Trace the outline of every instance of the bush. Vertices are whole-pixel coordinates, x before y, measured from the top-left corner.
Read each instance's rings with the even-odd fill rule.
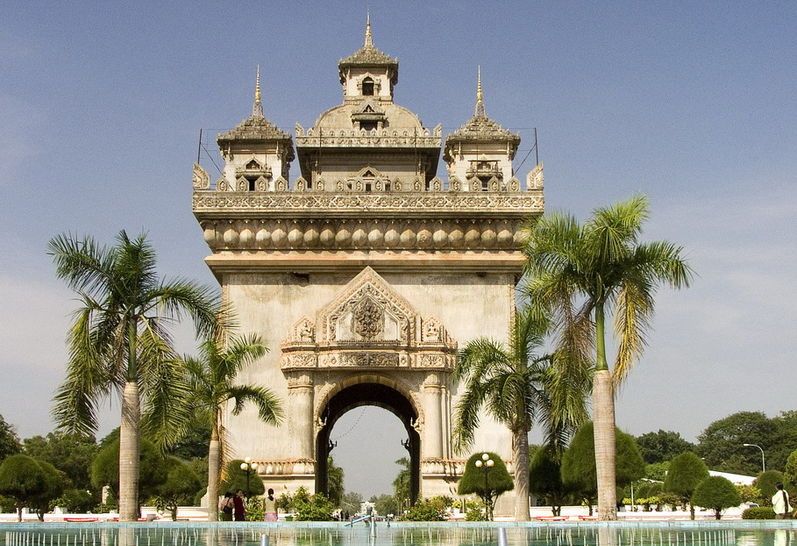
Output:
[[[264,521],[264,504],[263,497],[257,496],[253,496],[246,500],[245,505],[245,516],[247,521]]]
[[[437,502],[433,499],[419,501],[404,514],[403,519],[409,521],[445,521],[446,515],[445,506],[441,503]]]
[[[156,488],[157,494],[155,498],[155,504],[159,510],[170,510],[172,520],[176,520],[178,507],[192,502],[194,494],[200,486],[199,478],[190,466],[176,457],[167,457],[166,462],[166,480]]]
[[[318,493],[311,496],[308,501],[294,501],[295,510],[294,519],[297,521],[332,521],[332,513],[335,509],[334,505],[324,494]]]
[[[62,495],[50,502],[51,509],[57,506],[63,511],[67,513],[87,513],[93,510],[97,507],[98,503],[90,492],[82,489],[67,489]]]
[[[742,519],[761,520],[775,519],[775,515],[774,510],[770,507],[752,507],[743,511],[742,515]]]
[[[708,478],[700,483],[697,487],[693,495],[692,500],[693,504],[707,508],[713,509],[717,520],[721,519],[721,512],[726,508],[737,506],[741,503],[740,495],[731,481],[719,476],[714,476]]]

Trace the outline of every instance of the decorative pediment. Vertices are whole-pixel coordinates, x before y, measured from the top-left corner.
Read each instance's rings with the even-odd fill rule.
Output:
[[[203,167],[196,163],[193,166],[193,171],[192,184],[194,189],[208,189],[210,186],[210,179],[208,174]]]
[[[408,344],[414,336],[416,314],[407,300],[395,292],[383,278],[371,268],[367,267],[350,282],[340,295],[318,313],[318,326],[321,340],[332,343],[337,342],[390,341]]]
[[[372,268],[367,267],[346,285],[334,299],[318,311],[314,317],[304,317],[295,323],[282,345],[284,370],[315,368],[367,368],[428,369],[451,370],[456,357],[456,344],[438,319],[431,317],[421,317],[409,302],[399,294]]]

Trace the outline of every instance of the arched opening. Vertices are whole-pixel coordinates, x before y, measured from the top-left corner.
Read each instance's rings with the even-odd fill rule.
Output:
[[[420,435],[412,426],[419,416],[408,399],[398,391],[385,385],[374,383],[360,383],[345,388],[331,397],[322,410],[324,425],[319,432],[316,439],[316,491],[328,493],[328,473],[327,462],[330,451],[330,435],[335,424],[344,414],[353,409],[363,406],[374,406],[385,409],[395,415],[401,422],[407,434],[405,445],[410,463],[410,502],[414,503],[418,497],[420,485]]]
[[[373,96],[375,88],[373,79],[367,76],[362,82],[362,94],[365,96]]]

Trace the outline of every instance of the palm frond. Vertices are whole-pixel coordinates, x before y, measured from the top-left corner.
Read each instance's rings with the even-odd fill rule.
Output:
[[[142,301],[147,303],[144,312],[148,312],[153,309],[157,309],[160,315],[178,320],[185,314],[193,319],[197,337],[210,338],[216,333],[219,311],[218,295],[214,290],[183,279],[178,279],[170,282],[163,282],[145,293],[142,297]]]
[[[281,423],[283,416],[283,412],[280,400],[272,391],[262,386],[246,385],[238,385],[230,388],[228,392],[228,399],[232,400],[234,404],[232,414],[237,416],[243,409],[244,405],[248,402],[255,404],[258,409],[258,416],[264,422],[271,425],[277,425]]]
[[[47,253],[52,257],[56,267],[56,275],[67,282],[68,287],[80,292],[84,291],[92,294],[110,289],[113,285],[112,273],[114,265],[114,254],[106,248],[102,247],[91,237],[79,239],[67,234],[61,234],[49,240]]]

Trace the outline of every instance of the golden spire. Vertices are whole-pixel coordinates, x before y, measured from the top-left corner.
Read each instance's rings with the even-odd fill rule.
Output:
[[[483,99],[483,93],[481,81],[480,68],[480,64],[477,69],[477,89],[476,94],[475,117],[486,117]]]
[[[259,65],[257,65],[256,85],[255,88],[254,100],[252,112],[252,116],[262,118],[264,117],[263,109],[261,99],[260,74]]]
[[[370,12],[368,9],[367,14],[366,27],[365,31],[364,46],[366,48],[372,48],[373,44],[372,33],[370,19]]]

